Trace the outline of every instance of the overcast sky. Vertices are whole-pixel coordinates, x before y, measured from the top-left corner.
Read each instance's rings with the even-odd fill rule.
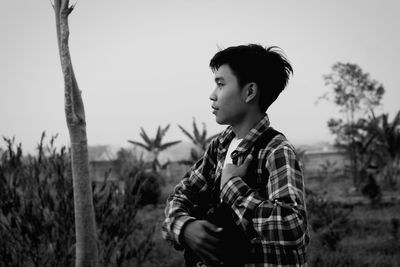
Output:
[[[291,141],[298,144],[333,140],[325,123],[329,118],[338,116],[337,108],[328,102],[315,103],[322,94],[330,90],[324,83],[322,75],[330,73],[332,65],[337,62],[348,62],[357,64],[385,87],[382,112],[389,112],[392,118],[400,108],[400,82],[398,73],[400,58],[399,1],[344,0],[326,1],[256,1],[208,0],[194,1],[150,0],[90,1],[80,0],[70,17],[70,45],[73,65],[85,104],[89,145],[108,144],[128,147],[127,139],[138,139],[141,125],[151,136],[155,133],[157,126],[171,124],[166,140],[186,140],[176,125],[181,125],[190,130],[193,116],[199,123],[205,122],[210,133],[216,133],[225,127],[216,124],[210,105],[209,95],[214,87],[213,75],[208,66],[210,58],[222,47],[256,42],[266,46],[275,45],[282,47],[293,66],[294,74],[288,86],[268,112],[273,126],[286,134]],[[59,133],[58,144],[67,144],[69,140],[64,111],[63,81],[57,47],[54,13],[49,0],[2,0],[0,15],[0,135],[8,137],[15,136],[17,141],[22,143],[25,151],[32,152],[44,130],[50,135]]]

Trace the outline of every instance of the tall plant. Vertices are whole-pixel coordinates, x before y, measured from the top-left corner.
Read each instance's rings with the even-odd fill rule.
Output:
[[[400,110],[390,122],[389,120],[389,115],[385,113],[378,116],[373,115],[373,116],[366,124],[364,128],[370,134],[372,141],[372,149],[370,149],[369,154],[376,157],[375,158],[384,171],[383,175],[387,184],[394,186],[396,184],[400,174]]]
[[[154,171],[158,171],[161,167],[161,165],[159,162],[158,157],[160,152],[168,148],[181,142],[182,141],[175,141],[164,143],[163,142],[166,133],[169,129],[170,125],[168,124],[167,126],[163,128],[160,126],[158,126],[157,132],[154,138],[150,138],[144,129],[141,126],[141,130],[140,135],[144,142],[141,142],[132,140],[128,140],[128,142],[134,145],[136,145],[143,148],[152,154],[153,158],[152,166]]]
[[[191,133],[183,127],[184,126],[178,125],[178,126],[183,133],[190,139],[195,146],[196,147],[191,149],[191,154],[190,159],[186,160],[181,163],[189,164],[190,165],[194,163],[202,156],[211,140],[217,136],[219,134],[211,135],[213,136],[208,136],[208,134],[205,123],[202,123],[202,131],[200,132],[195,119],[194,117],[192,126],[193,128]]]
[[[71,145],[71,156],[73,181],[76,240],[76,266],[98,266],[98,257],[96,229],[91,182],[89,176],[88,150],[86,128],[86,121],[83,101],[81,95],[75,76],[72,65],[68,42],[69,34],[68,16],[72,11],[74,7],[69,5],[69,0],[54,0],[54,7],[56,21],[57,37],[59,52],[64,80],[65,112]]]

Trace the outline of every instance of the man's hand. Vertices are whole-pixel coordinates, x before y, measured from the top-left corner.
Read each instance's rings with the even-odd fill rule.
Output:
[[[228,164],[223,168],[221,178],[220,188],[222,189],[226,182],[227,182],[233,177],[243,177],[246,175],[247,169],[250,164],[252,160],[252,156],[250,153],[245,159],[243,163],[239,165],[229,164]]]
[[[213,263],[220,262],[220,256],[219,241],[218,235],[223,229],[205,220],[196,220],[188,223],[185,227],[183,231],[183,236],[185,244],[201,258],[203,262],[207,263]]]

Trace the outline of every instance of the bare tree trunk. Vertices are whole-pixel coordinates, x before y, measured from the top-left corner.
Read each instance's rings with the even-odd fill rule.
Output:
[[[54,8],[56,20],[58,44],[65,87],[65,114],[71,142],[71,152],[73,183],[75,219],[76,245],[76,267],[98,266],[98,258],[96,230],[91,182],[89,176],[88,149],[87,145],[86,126],[84,107],[79,88],[73,71],[71,59],[69,51],[68,40],[69,35],[68,16],[72,11],[74,7],[69,7],[69,0],[54,0]]]

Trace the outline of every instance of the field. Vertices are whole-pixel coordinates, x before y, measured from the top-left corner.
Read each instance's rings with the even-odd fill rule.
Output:
[[[0,172],[0,235],[0,266],[74,266],[74,231],[72,193],[72,181],[68,155],[63,149],[59,152],[51,149],[36,158],[21,158],[22,154],[11,149],[1,157]],[[395,186],[381,186],[382,199],[372,201],[353,186],[351,179],[343,175],[322,175],[305,179],[309,227],[312,236],[308,252],[309,266],[400,266],[400,236],[399,232],[400,214],[399,188]],[[151,267],[162,266],[179,267],[184,266],[182,253],[173,249],[161,238],[161,225],[164,218],[163,212],[166,199],[187,168],[179,164],[172,164],[159,173],[139,172],[135,164],[128,163],[134,169],[120,170],[125,183],[124,189],[111,181],[96,182],[94,194],[101,266],[138,266]],[[143,188],[140,207],[137,201],[136,173],[139,178],[147,182]]]
[[[400,236],[399,232],[400,210],[400,206],[398,200],[399,190],[384,188],[382,191],[382,198],[381,203],[373,203],[366,197],[357,192],[354,188],[351,179],[344,177],[337,177],[330,180],[331,181],[317,180],[309,181],[308,187],[327,199],[327,203],[336,203],[327,206],[327,208],[332,207],[348,215],[343,218],[342,222],[338,222],[336,234],[332,233],[330,235],[319,231],[313,234],[311,238],[309,253],[309,261],[311,266],[400,266]],[[309,214],[311,222],[318,214],[313,214],[310,209]]]
[[[321,204],[309,203],[314,206],[309,208],[309,219],[311,227],[311,239],[309,247],[309,266],[350,266],[354,267],[361,266],[391,266],[395,267],[400,266],[400,235],[399,231],[400,211],[400,203],[393,200],[393,196],[399,195],[399,190],[383,190],[383,199],[389,199],[380,204],[371,205],[368,198],[354,191],[351,180],[345,177],[334,177],[329,180],[319,179],[306,180],[306,186],[316,198],[327,200]],[[160,204],[155,208],[149,208],[143,213],[143,217],[152,218],[157,224],[157,230],[154,236],[155,246],[144,266],[184,266],[181,253],[169,247],[162,239],[160,233],[160,226],[163,219],[163,211],[164,205]],[[164,196],[171,190],[174,179],[168,177]],[[322,220],[327,221],[325,225],[316,227],[312,225]]]

